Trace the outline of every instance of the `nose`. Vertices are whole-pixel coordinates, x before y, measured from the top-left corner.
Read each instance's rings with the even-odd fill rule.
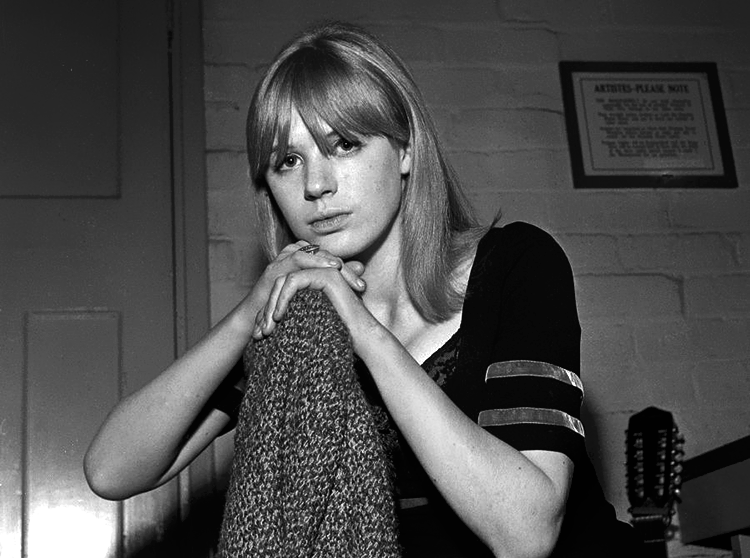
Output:
[[[337,192],[337,180],[331,159],[323,154],[321,154],[309,161],[306,167],[307,172],[306,175],[304,197],[309,201],[317,199],[327,194],[333,194]]]

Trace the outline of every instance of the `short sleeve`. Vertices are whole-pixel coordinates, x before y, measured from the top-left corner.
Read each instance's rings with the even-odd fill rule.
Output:
[[[486,263],[487,269],[495,269],[493,273],[484,273],[483,296],[491,299],[492,319],[496,324],[484,362],[481,394],[476,401],[476,421],[486,430],[519,450],[543,449],[564,453],[576,461],[584,447],[584,431],[580,420],[583,386],[579,378],[580,330],[576,307],[573,275],[568,261],[562,249],[550,235],[540,229],[524,223],[506,225],[500,244],[488,256],[502,261]]]

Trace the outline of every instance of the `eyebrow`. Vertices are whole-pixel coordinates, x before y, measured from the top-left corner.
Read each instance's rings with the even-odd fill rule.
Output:
[[[324,136],[326,140],[330,140],[336,138],[356,137],[358,135],[353,133],[346,136],[339,133],[334,130],[332,130]],[[273,156],[278,153],[279,149],[278,143],[275,142],[272,146],[270,156]],[[291,142],[287,142],[287,150],[293,150],[297,149],[297,146]]]

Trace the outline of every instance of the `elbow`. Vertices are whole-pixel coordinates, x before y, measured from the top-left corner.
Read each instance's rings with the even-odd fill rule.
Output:
[[[107,467],[106,464],[96,458],[95,452],[89,449],[84,458],[83,465],[84,476],[91,490],[98,496],[104,499],[116,501],[123,500],[133,495],[124,489],[118,482],[118,475],[111,467]]]
[[[90,489],[99,497],[109,500],[118,500],[117,494],[108,477],[102,469],[91,456],[91,450],[84,455],[83,468],[84,476]]]
[[[508,528],[498,529],[488,542],[489,547],[496,558],[547,558],[552,554],[557,543],[562,523],[563,513],[543,518],[539,517],[532,519],[526,518],[522,525],[518,525],[514,533],[510,533]]]

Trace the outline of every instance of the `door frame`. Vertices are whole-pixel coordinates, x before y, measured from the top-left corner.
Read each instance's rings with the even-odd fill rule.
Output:
[[[174,237],[175,356],[179,357],[204,336],[210,325],[210,299],[208,253],[204,70],[202,0],[168,0],[170,7],[170,80],[172,151],[173,233]],[[217,533],[216,517],[205,516],[220,513],[221,496],[218,489],[216,465],[213,451],[209,447],[179,477],[180,518],[184,537],[192,540],[183,540],[183,549],[191,556],[206,556],[213,544],[212,536]],[[204,528],[195,530],[184,527],[196,523],[196,516],[201,517]]]
[[[205,334],[210,322],[206,177],[205,152],[205,120],[203,78],[204,66],[201,0],[170,0],[171,13],[170,46],[170,76],[173,210],[174,214],[175,322],[176,356],[181,355]]]

